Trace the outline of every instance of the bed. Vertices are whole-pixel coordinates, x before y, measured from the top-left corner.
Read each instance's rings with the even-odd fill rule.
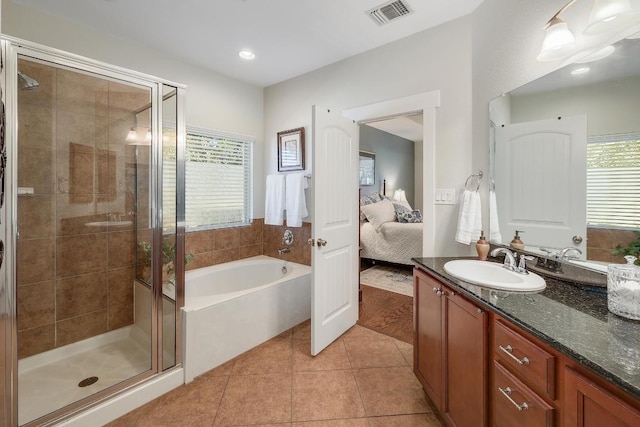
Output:
[[[414,210],[406,203],[401,203],[376,195],[363,196],[360,201],[361,206],[360,241],[362,258],[399,264],[412,265],[411,258],[422,256],[423,228],[422,217],[419,211]]]

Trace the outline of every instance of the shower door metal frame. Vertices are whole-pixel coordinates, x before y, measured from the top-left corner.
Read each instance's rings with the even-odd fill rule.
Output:
[[[6,237],[4,266],[4,288],[0,288],[0,296],[4,292],[9,313],[11,335],[5,344],[10,385],[8,398],[9,412],[6,416],[10,426],[18,426],[18,363],[17,348],[16,253],[18,236],[17,219],[17,157],[18,148],[17,81],[17,64],[19,56],[49,63],[78,72],[84,72],[115,81],[130,83],[149,88],[151,92],[151,124],[152,130],[151,153],[151,173],[150,200],[152,240],[154,249],[152,259],[151,368],[122,382],[69,405],[64,410],[60,409],[37,420],[38,425],[51,425],[78,414],[163,373],[162,366],[162,235],[162,86],[166,85],[176,88],[177,118],[176,126],[178,167],[176,173],[176,189],[184,188],[184,162],[185,125],[184,112],[186,89],[184,85],[37,44],[1,35],[3,71],[5,77],[3,90],[6,101],[7,118],[6,125],[7,168],[5,172],[5,203],[2,209],[4,213],[2,227]],[[184,303],[184,265],[176,262],[176,313],[175,332],[176,352],[174,365],[165,372],[182,367],[181,345],[182,341],[181,320],[181,308]],[[184,257],[184,192],[178,191],[176,197],[176,240],[178,256]]]

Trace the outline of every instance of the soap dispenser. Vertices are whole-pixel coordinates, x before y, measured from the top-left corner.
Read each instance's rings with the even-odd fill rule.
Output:
[[[510,247],[514,249],[523,250],[524,250],[524,246],[525,246],[523,242],[520,238],[519,233],[524,233],[524,231],[519,230],[515,230],[515,235],[513,239],[510,243]]]
[[[476,250],[480,260],[487,260],[488,255],[490,248],[490,246],[486,239],[484,235],[484,231],[481,231],[481,234],[476,244]]]

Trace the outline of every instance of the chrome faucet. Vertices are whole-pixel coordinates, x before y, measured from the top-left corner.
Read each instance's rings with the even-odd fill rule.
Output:
[[[278,249],[278,254],[280,255],[284,255],[282,254],[287,253],[291,252],[291,248],[289,247],[284,247],[286,248],[282,248]]]
[[[504,262],[503,267],[510,270],[514,270],[516,266],[516,259],[514,253],[508,248],[501,247],[495,249],[491,251],[490,256],[495,257],[503,252],[504,256]]]
[[[566,254],[573,251],[578,253],[578,255],[582,255],[582,251],[579,249],[575,247],[565,247],[559,252],[558,257],[560,260],[567,259],[576,258],[577,256],[572,257]]]

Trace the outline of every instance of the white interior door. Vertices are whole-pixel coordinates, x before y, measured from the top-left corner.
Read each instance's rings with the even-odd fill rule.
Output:
[[[339,114],[326,108],[314,106],[312,113],[313,118],[312,131],[314,220],[312,226],[312,237],[316,243],[312,249],[312,307],[311,330],[311,354],[316,355],[348,329],[356,323],[358,316],[358,196],[356,190],[358,186],[358,132],[357,125]]]
[[[586,255],[586,163],[587,115],[582,115],[553,120],[519,123],[496,128],[495,176],[499,223],[504,244],[513,238],[516,229],[526,231],[521,237],[526,246],[541,246],[554,248],[577,247]],[[581,243],[573,242],[574,235],[583,238]]]

